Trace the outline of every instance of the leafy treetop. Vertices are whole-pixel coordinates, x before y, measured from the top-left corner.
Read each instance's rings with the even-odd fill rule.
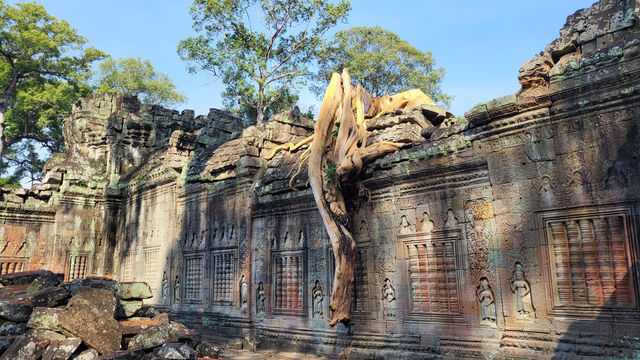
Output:
[[[442,92],[439,85],[444,75],[443,67],[434,68],[434,62],[430,51],[424,52],[417,49],[394,33],[383,29],[379,26],[373,27],[356,27],[336,33],[332,42],[323,48],[319,63],[319,70],[316,77],[324,85],[315,92],[321,93],[326,83],[334,72],[340,72],[347,67],[354,83],[359,83],[375,97],[398,93],[409,89],[416,88],[420,89],[437,103],[448,105],[452,97]]]
[[[174,105],[179,104],[185,101],[185,97],[176,91],[176,87],[166,74],[160,72],[156,72],[148,59],[142,60],[139,58],[120,58],[117,61],[109,57],[99,64],[96,84],[98,89],[98,93],[121,91],[125,93],[141,97],[141,102],[164,105]]]
[[[309,74],[308,64],[316,57],[325,33],[345,17],[350,9],[349,1],[341,0],[335,4],[325,0],[195,0],[190,11],[194,21],[193,27],[200,35],[179,41],[178,52],[182,59],[189,62],[189,71],[208,70],[225,84],[224,97],[245,107],[255,109],[257,124],[262,122],[268,110],[281,99],[282,94],[291,94],[291,90],[304,83],[304,76]]]

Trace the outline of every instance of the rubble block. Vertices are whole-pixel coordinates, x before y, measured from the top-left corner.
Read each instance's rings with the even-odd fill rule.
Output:
[[[42,360],[58,360],[62,359],[65,360],[70,358],[71,356],[81,344],[82,340],[78,338],[69,338],[62,340],[53,340],[47,348],[42,356]]]
[[[57,285],[64,280],[64,274],[59,274],[46,270],[36,270],[34,271],[29,271],[0,275],[0,284],[5,285],[29,285],[36,279],[47,286],[53,286]]]
[[[69,303],[65,311],[61,312],[58,317],[60,326],[63,331],[73,336],[81,338],[85,344],[97,350],[100,354],[105,355],[112,354],[119,350],[122,336],[122,328],[118,322],[110,316],[103,310],[97,309],[92,303],[83,298],[79,298],[74,301]]]
[[[30,328],[35,328],[46,329],[56,331],[60,331],[58,319],[60,313],[65,310],[61,308],[52,308],[36,307],[33,311],[27,325]]]
[[[0,360],[36,360],[41,357],[45,349],[49,345],[49,341],[35,341],[25,336],[21,335],[16,338],[4,353],[0,356]]]
[[[25,299],[31,302],[33,306],[44,307],[53,307],[64,304],[71,296],[70,292],[65,288],[55,286],[57,287],[48,287],[38,291],[32,293],[25,297]]]
[[[104,313],[108,317],[113,318],[116,308],[117,300],[112,291],[105,289],[86,287],[81,287],[77,289],[76,294],[69,300],[68,307],[71,307],[79,301],[81,302],[86,301],[92,305],[96,309]]]
[[[142,308],[143,304],[142,300],[119,300],[117,305],[116,314],[117,318],[126,318],[134,316],[138,311]]]
[[[148,299],[153,297],[152,292],[150,287],[147,283],[143,282],[123,282],[117,284],[116,289],[116,294],[120,299],[127,300],[133,300]]]
[[[25,300],[17,299],[6,298],[4,299],[0,299],[0,317],[10,321],[19,322],[25,322],[29,320],[31,314],[33,309],[33,305],[29,302]]]

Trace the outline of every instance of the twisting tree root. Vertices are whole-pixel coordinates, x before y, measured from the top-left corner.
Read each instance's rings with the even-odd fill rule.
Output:
[[[348,227],[348,212],[342,191],[355,183],[364,166],[369,162],[388,153],[396,151],[402,144],[389,142],[380,142],[366,146],[368,135],[365,125],[366,121],[399,109],[425,104],[433,105],[433,101],[416,88],[393,96],[374,98],[359,85],[354,88],[350,82],[350,77],[346,68],[341,75],[333,74],[325,95],[315,126],[313,135],[295,144],[290,143],[278,146],[264,159],[270,159],[282,150],[292,152],[311,142],[311,146],[300,154],[301,162],[289,185],[293,188],[293,182],[306,162],[308,166],[308,175],[315,201],[331,241],[336,265],[330,307],[332,311],[329,323],[332,327],[339,322],[349,325],[354,278],[356,243]]]

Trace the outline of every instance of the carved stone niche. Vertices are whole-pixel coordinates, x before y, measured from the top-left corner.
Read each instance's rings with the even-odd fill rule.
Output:
[[[9,274],[16,272],[26,271],[26,258],[9,257],[4,257],[0,256],[0,275]]]
[[[306,250],[275,250],[271,252],[271,297],[270,305],[272,314],[306,316],[306,278],[307,274],[306,267]]]
[[[637,316],[639,311],[635,276],[632,268],[638,257],[638,240],[633,220],[638,204],[623,203],[613,205],[593,206],[541,212],[537,214],[539,234],[538,239],[543,267],[549,269],[544,274],[547,287],[546,305],[549,314],[567,317],[577,317],[592,316],[621,318],[627,316]]]
[[[211,305],[230,306],[234,304],[234,285],[236,281],[237,267],[237,248],[230,249],[212,250],[211,253]]]
[[[65,273],[65,281],[70,281],[76,279],[81,279],[91,274],[92,268],[92,257],[90,253],[86,252],[71,252],[67,254],[67,259]]]
[[[419,233],[398,237],[399,245],[400,243],[403,251],[398,251],[398,256],[403,256],[408,270],[407,288],[408,298],[408,320],[422,321],[463,322],[461,288],[460,279],[466,276],[465,263],[463,256],[462,234],[460,230],[444,230],[428,233]]]
[[[203,253],[199,251],[197,252],[184,252],[183,277],[182,276],[183,289],[183,303],[191,303],[198,304],[202,303],[202,295],[203,273],[202,269],[203,265]]]

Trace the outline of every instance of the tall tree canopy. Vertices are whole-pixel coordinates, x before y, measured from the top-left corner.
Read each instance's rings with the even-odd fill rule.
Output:
[[[142,60],[139,58],[121,58],[117,60],[109,58],[100,63],[96,83],[99,93],[119,91],[140,97],[143,102],[148,103],[166,105],[175,105],[185,101],[185,97],[176,91],[176,87],[166,74],[160,72],[156,72],[148,59]]]
[[[61,120],[71,112],[72,103],[79,97],[91,94],[91,89],[87,83],[91,62],[104,58],[104,53],[91,47],[85,49],[86,39],[75,32],[66,21],[58,20],[47,13],[43,6],[33,3],[18,4],[15,8],[0,0],[0,171],[6,173],[8,164],[18,166],[27,159],[33,158],[35,149],[34,143],[52,151],[63,151],[61,128]]]
[[[334,72],[340,73],[344,68],[348,68],[354,83],[359,83],[375,97],[397,93],[414,88],[420,89],[437,103],[448,106],[452,97],[441,91],[439,84],[445,74],[442,67],[434,68],[434,61],[430,52],[423,52],[417,49],[394,33],[377,26],[374,27],[356,27],[336,33],[332,42],[323,48],[320,58],[317,79],[322,83],[317,92],[321,93]]]
[[[189,70],[193,72],[201,69],[209,71],[225,84],[224,96],[241,105],[255,110],[257,123],[262,123],[266,112],[285,95],[304,82],[304,76],[309,74],[308,65],[317,55],[317,51],[323,43],[324,34],[346,16],[350,8],[349,1],[343,0],[335,4],[324,0],[195,0],[190,10],[194,22],[193,27],[200,35],[180,41],[178,51],[181,58],[189,63]]]

